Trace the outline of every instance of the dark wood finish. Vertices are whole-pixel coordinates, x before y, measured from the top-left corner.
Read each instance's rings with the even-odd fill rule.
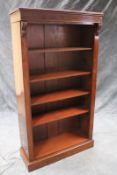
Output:
[[[21,145],[24,149],[30,161],[33,160],[33,142],[32,129],[31,110],[29,106],[30,106],[30,97],[29,86],[27,87],[29,80],[28,70],[29,70],[28,66],[27,45],[25,38],[22,38],[20,34],[21,23],[13,23],[12,26],[12,35],[13,45],[14,53],[13,51],[14,65],[15,80],[16,86],[16,92],[18,108],[19,119],[20,133],[21,141]],[[15,43],[17,40],[18,44],[16,45]],[[21,50],[22,48],[22,52],[21,54]],[[22,65],[22,61],[23,59],[23,63]],[[26,70],[28,71],[23,71]],[[22,27],[24,27],[23,25]]]
[[[32,98],[32,106],[36,105],[41,104],[52,102],[59,101],[59,100],[70,99],[68,98],[83,96],[89,94],[89,93],[88,91],[84,91],[75,89],[69,89],[71,90],[66,90],[58,92],[60,91],[58,91],[49,93],[38,96]]]
[[[13,22],[22,21],[20,20],[26,21],[30,23],[37,23],[58,24],[78,24],[93,25],[95,23],[102,24],[102,19],[103,13],[97,12],[85,12],[66,10],[63,11],[63,10],[43,9],[32,9],[20,8],[13,11],[11,13],[12,17],[11,21]]]
[[[77,51],[89,51],[93,49],[91,48],[79,48],[75,47],[77,48],[73,47],[70,47],[66,48],[53,48],[39,49],[33,49],[29,51],[33,53],[34,52],[44,53],[47,52],[47,53],[52,52],[64,52]]]
[[[27,128],[28,145],[29,155],[29,159],[30,161],[34,160],[33,147],[33,140],[32,125],[31,111],[30,107],[31,103],[30,94],[30,87],[26,85],[29,84],[29,67],[28,54],[28,50],[27,41],[25,37],[21,37],[21,44],[22,54],[23,66],[22,64],[23,68],[23,82],[24,88],[25,98],[25,102],[26,118],[26,123],[28,127]],[[27,23],[21,23],[22,30],[26,28],[27,28]],[[25,71],[26,70],[28,71]]]
[[[63,150],[67,147],[68,148],[74,145],[77,145],[82,143],[86,141],[88,141],[88,139],[84,136],[76,132],[72,133],[73,132],[67,132],[69,133],[64,133],[59,135],[55,137],[52,137],[46,140],[39,142],[38,141],[35,145],[35,156],[36,158],[40,158],[53,153]],[[54,148],[53,146],[54,144]]]
[[[98,56],[99,40],[99,30],[102,24],[102,20],[103,14],[95,12],[83,12],[66,10],[30,9],[20,8],[11,13],[13,47],[14,67],[16,86],[16,92],[18,104],[19,121],[21,142],[21,155],[29,171],[30,171],[69,156],[93,146],[93,141],[92,137],[94,116],[94,112],[96,88],[96,80]]]
[[[56,72],[48,73],[37,75],[32,75],[30,79],[30,82],[33,83],[41,81],[49,80],[58,79],[70,77],[81,76],[90,75],[90,72],[81,71],[69,70],[70,71],[66,71]]]
[[[98,36],[99,32],[99,26],[95,25],[94,32],[94,37],[93,52],[93,59],[92,68],[92,72],[91,87],[91,91],[90,106],[90,113],[89,128],[89,138],[92,138],[93,122],[94,118],[94,108],[95,104],[96,88],[96,83],[97,73],[98,57],[99,41],[99,34]]]
[[[33,161],[29,162],[29,161],[26,154],[25,153],[24,149],[22,148],[20,149],[20,153],[24,161],[24,162],[28,169],[28,171],[32,171],[38,168],[40,168],[54,162],[62,159],[66,157],[71,156],[79,152],[83,151],[92,147],[93,147],[94,143],[94,141],[92,140],[87,140],[87,141],[80,143],[82,144],[77,144],[70,147],[66,149],[59,151],[56,153],[56,152],[42,158],[36,159]]]
[[[45,113],[41,115],[33,117],[33,127],[34,127],[47,123],[52,122],[54,121],[63,119],[68,118],[70,117],[79,115],[87,113],[88,111],[87,109],[75,107],[69,107],[71,108],[67,108],[55,111]]]

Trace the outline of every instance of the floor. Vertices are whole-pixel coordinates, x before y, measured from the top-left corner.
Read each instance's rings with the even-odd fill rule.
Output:
[[[90,149],[70,157],[52,164],[48,166],[42,168],[31,172],[30,175],[39,175],[37,174],[46,175],[61,175],[78,175],[115,175],[115,172],[117,172],[117,116],[117,112],[112,110],[108,108],[102,111],[98,112],[95,113],[95,120],[94,135],[95,145],[94,147]],[[20,146],[18,126],[17,116],[16,113],[13,113],[5,112],[0,114],[0,175],[13,175],[15,171],[17,175],[28,175],[29,173],[28,173],[24,164],[21,158],[20,159],[19,151],[18,151]]]

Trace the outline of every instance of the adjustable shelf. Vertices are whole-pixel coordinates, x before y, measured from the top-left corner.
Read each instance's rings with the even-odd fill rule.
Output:
[[[103,13],[91,12],[66,11],[43,9],[31,9],[21,8],[11,13],[11,25],[12,29],[13,51],[14,68],[17,100],[18,104],[19,123],[20,127],[21,146],[20,153],[29,171],[33,170],[69,156],[89,148],[93,146],[93,140],[92,135],[93,131],[94,109],[95,104],[96,84],[97,63],[98,59],[99,31],[102,21]]]
[[[46,103],[53,102],[57,101],[71,98],[76,97],[83,96],[89,94],[89,93],[88,91],[84,91],[75,89],[69,89],[71,90],[58,91],[49,93],[34,97],[32,97],[32,106]]]
[[[84,71],[71,70],[67,71],[63,71],[48,73],[36,75],[32,75],[30,78],[30,82],[33,83],[41,81],[49,80],[60,79],[70,77],[81,76],[90,75],[90,72],[86,71],[88,72]]]
[[[34,53],[35,52],[43,53],[56,52],[65,52],[78,51],[88,51],[92,50],[92,48],[88,48],[84,47],[85,48],[81,47],[68,47],[64,48],[50,48],[36,49],[29,49],[29,51]]]
[[[63,109],[62,109],[50,112],[45,113],[38,116],[33,117],[33,127],[37,127],[37,126],[52,122],[59,120],[66,119],[64,118],[69,118],[75,116],[82,115],[80,114],[85,114],[89,112],[88,109],[83,108],[79,107],[71,107]]]

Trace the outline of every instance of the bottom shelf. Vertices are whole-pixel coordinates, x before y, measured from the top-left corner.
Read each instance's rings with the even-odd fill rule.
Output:
[[[35,149],[34,147],[35,151],[34,149],[35,158],[40,158],[57,152],[60,151],[64,150],[76,145],[79,145],[89,140],[89,139],[84,136],[81,134],[77,132],[68,132],[66,133],[65,133],[58,135],[54,137],[49,138],[45,140],[41,141],[37,143],[35,143]]]
[[[51,163],[55,162],[64,158],[70,156],[74,154],[90,148],[93,147],[94,143],[95,142],[91,139],[86,139],[84,136],[83,138],[80,134],[76,139],[75,135],[69,134],[63,134],[62,136],[61,134],[62,142],[63,144],[63,140],[67,135],[67,139],[68,143],[66,145],[65,143],[60,146],[59,142],[58,143],[59,146],[56,147],[56,144],[55,146],[56,150],[55,148],[54,151],[59,151],[54,153],[53,153],[52,149],[51,151],[49,152],[54,154],[52,154],[48,155],[41,158],[40,157],[36,157],[33,161],[29,161],[28,157],[23,147],[20,149],[20,153],[24,161],[26,166],[27,166],[28,170],[29,171],[36,170],[34,169],[40,168]],[[55,139],[49,139],[49,141],[45,148],[44,143],[43,141],[43,143],[44,149],[47,150],[47,146],[51,143],[53,144],[57,142]],[[35,153],[38,153],[39,147],[37,146],[39,146],[37,143]],[[72,141],[74,137],[74,143],[73,140],[70,144],[71,139]],[[60,152],[59,150],[62,148],[62,149]],[[77,145],[72,145],[72,144],[76,144]],[[68,138],[69,135],[69,140]],[[78,140],[79,137],[79,142]],[[66,149],[64,149],[65,147]],[[39,156],[38,154],[37,156]],[[54,148],[54,145],[53,146]],[[67,145],[67,148],[66,147]]]

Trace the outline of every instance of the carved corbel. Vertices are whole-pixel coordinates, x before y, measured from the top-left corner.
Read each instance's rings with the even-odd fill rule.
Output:
[[[27,22],[23,22],[22,20],[21,25],[21,36],[24,37],[26,36],[27,29],[28,23]]]
[[[100,32],[102,24],[100,23],[96,24],[95,25],[95,35],[98,36]]]

